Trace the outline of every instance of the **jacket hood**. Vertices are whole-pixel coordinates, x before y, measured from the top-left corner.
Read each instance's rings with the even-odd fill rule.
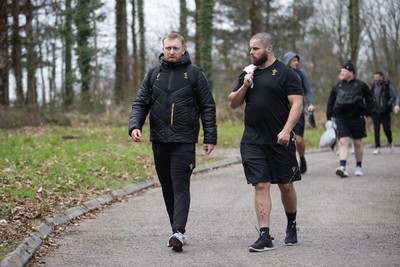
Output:
[[[176,62],[170,62],[166,61],[164,57],[164,53],[162,53],[159,55],[159,59],[160,63],[163,67],[172,68],[177,68],[177,67],[186,65],[191,64],[191,61],[190,56],[188,51],[185,51],[180,61]]]
[[[288,65],[291,60],[295,57],[297,57],[300,61],[300,57],[295,53],[291,51],[289,51],[285,53],[282,59],[282,62],[286,65]]]

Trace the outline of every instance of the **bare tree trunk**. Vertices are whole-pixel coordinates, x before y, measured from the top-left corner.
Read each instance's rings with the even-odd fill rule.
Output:
[[[32,27],[33,15],[33,6],[31,0],[27,0],[24,8],[26,20],[26,27],[25,25],[26,33],[26,40],[27,62],[27,92],[26,105],[28,108],[37,106],[36,75],[35,75],[37,64],[37,57],[35,51],[35,47],[34,36]]]
[[[52,42],[51,45],[52,60],[51,67],[51,81],[50,86],[52,89],[50,90],[54,93],[53,94],[54,99],[56,95],[56,72],[57,68],[56,59],[56,46],[55,42]]]
[[[265,30],[266,32],[270,32],[271,30],[271,2],[274,0],[266,0],[266,13],[265,26]]]
[[[195,0],[195,22],[196,26],[195,45],[195,55],[194,60],[195,64],[200,65],[201,63],[201,39],[199,31],[200,19],[200,11],[202,8],[202,0]]]
[[[143,0],[138,0],[137,5],[138,3],[138,12],[139,32],[140,37],[139,50],[139,77],[144,77],[146,70],[146,59],[145,38],[145,34],[144,13],[144,5]]]
[[[35,41],[35,45],[37,45],[38,49],[39,56],[38,61],[39,61],[38,66],[39,70],[40,68],[40,72],[41,84],[42,84],[41,88],[42,102],[42,106],[45,107],[47,101],[46,100],[46,86],[44,74],[43,69],[44,68],[43,63],[44,58],[43,55],[41,42],[39,40],[42,38],[44,38],[44,36],[41,36],[39,26],[40,24],[39,19],[40,18],[36,17],[36,28]]]
[[[98,55],[98,48],[97,37],[98,39],[97,32],[97,24],[95,11],[93,10],[92,17],[93,29],[93,33],[94,53],[94,86],[93,91],[95,95],[99,93],[100,81],[100,69]]]
[[[138,0],[131,0],[132,6],[132,23],[131,27],[132,35],[132,50],[133,48],[132,55],[132,69],[133,89],[134,89],[132,93],[136,95],[136,91],[139,86],[140,82],[139,77],[139,66],[137,38],[136,23],[137,19],[137,10],[136,1]]]
[[[356,64],[358,59],[358,54],[360,47],[360,40],[359,42],[361,32],[360,19],[360,4],[359,0],[350,0],[348,9],[349,15],[350,29],[349,33],[350,49],[350,57],[352,61]]]
[[[72,53],[73,39],[72,24],[73,18],[72,13],[73,11],[71,7],[71,0],[66,0],[65,5],[65,30],[63,38],[65,43],[64,50],[64,60],[65,68],[64,72],[65,80],[65,96],[63,93],[63,104],[64,108],[68,110],[72,105],[74,101],[74,90],[73,85],[74,79],[72,67]]]
[[[213,74],[212,65],[212,47],[213,25],[213,19],[214,7],[215,3],[214,0],[203,0],[202,7],[200,11],[200,23],[197,28],[200,35],[200,52],[201,50],[200,59],[200,64],[209,80],[211,87],[213,83],[212,78]]]
[[[129,75],[129,68],[127,42],[127,29],[126,6],[126,0],[117,0],[116,3],[116,51],[115,62],[116,66],[115,73],[115,78],[114,91],[115,101],[117,104],[119,103],[128,97]]]
[[[8,18],[7,5],[7,1],[1,1],[0,4],[0,105],[7,106],[9,105],[9,98],[8,77],[9,73],[8,66]]]
[[[249,12],[250,16],[250,29],[252,37],[255,34],[264,30],[262,20],[263,22],[262,12],[260,12],[261,0],[251,0]]]
[[[180,6],[179,31],[181,35],[185,38],[188,38],[188,34],[187,23],[188,12],[186,2],[186,0],[180,0]]]
[[[15,79],[16,89],[16,100],[15,105],[19,107],[23,105],[24,101],[24,95],[22,81],[22,74],[21,51],[21,41],[20,32],[19,19],[20,11],[19,0],[12,0],[12,15],[13,19],[12,34],[11,42],[12,48],[12,66]]]
[[[78,66],[80,73],[81,97],[82,106],[81,107],[85,110],[89,110],[92,103],[91,101],[90,86],[92,79],[92,74],[93,66],[92,68],[93,51],[90,45],[89,41],[92,36],[92,27],[90,19],[92,4],[91,2],[84,0],[77,0],[77,3],[74,14],[77,31],[76,35],[77,45],[76,51],[78,58]]]

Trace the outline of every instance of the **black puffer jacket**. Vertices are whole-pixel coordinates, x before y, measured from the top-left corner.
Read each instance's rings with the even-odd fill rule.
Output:
[[[204,144],[217,144],[216,109],[210,86],[202,71],[190,72],[191,73],[198,73],[197,81],[196,88],[191,88],[193,87],[188,76],[187,68],[191,63],[190,56],[186,50],[180,62],[169,62],[165,61],[162,53],[160,56],[161,70],[152,87],[149,81],[150,77],[146,76],[143,81],[140,89],[133,103],[128,130],[129,136],[134,129],[141,129],[150,110],[150,141],[162,143],[197,143],[200,127],[199,118],[201,118],[204,134]]]

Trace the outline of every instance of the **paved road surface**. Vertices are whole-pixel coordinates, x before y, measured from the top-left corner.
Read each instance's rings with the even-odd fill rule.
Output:
[[[384,148],[380,156],[373,156],[371,149],[365,149],[364,168],[364,177],[339,178],[333,174],[339,158],[332,152],[307,153],[307,158],[309,169],[302,181],[296,183],[298,198],[298,231],[299,245],[294,247],[285,247],[283,243],[286,220],[280,200],[279,190],[276,186],[272,186],[272,195],[273,205],[271,217],[271,234],[274,238],[275,250],[261,253],[249,253],[247,247],[257,239],[258,234],[255,228],[257,224],[253,204],[253,187],[246,184],[241,163],[193,176],[191,188],[192,194],[191,209],[187,226],[188,243],[182,253],[177,253],[166,247],[170,232],[168,220],[159,187],[151,188],[143,194],[128,197],[127,201],[114,204],[97,215],[96,219],[87,219],[80,221],[78,226],[73,227],[57,241],[59,248],[47,254],[40,266],[56,267],[63,266],[194,266],[313,266],[400,266],[400,148],[393,154],[389,154]],[[355,163],[352,155],[348,163],[349,172],[353,175]]]

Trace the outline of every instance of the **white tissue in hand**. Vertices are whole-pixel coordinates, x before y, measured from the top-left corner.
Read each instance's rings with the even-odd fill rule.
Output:
[[[253,72],[257,67],[255,65],[251,64],[249,65],[244,68],[244,70],[246,73]]]
[[[249,65],[244,68],[244,71],[247,73],[252,72],[258,67],[252,64]],[[251,79],[249,80],[250,84],[250,88],[253,88],[253,80]]]

